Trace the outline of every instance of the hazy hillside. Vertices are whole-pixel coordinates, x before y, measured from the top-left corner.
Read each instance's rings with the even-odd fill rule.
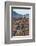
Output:
[[[14,20],[25,17],[28,18],[29,18],[29,14],[22,15],[17,13],[14,11],[13,12],[12,16],[13,14],[13,18]]]

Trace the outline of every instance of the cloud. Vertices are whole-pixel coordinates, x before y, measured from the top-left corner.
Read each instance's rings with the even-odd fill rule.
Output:
[[[31,10],[26,9],[28,10],[24,9],[13,9],[14,12],[15,10],[15,12],[23,15],[27,14],[31,14]]]

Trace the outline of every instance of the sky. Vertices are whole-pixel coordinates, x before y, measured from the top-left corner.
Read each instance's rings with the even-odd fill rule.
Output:
[[[31,14],[31,10],[26,9],[28,10],[24,9],[13,9],[14,12],[15,10],[15,12],[23,15],[27,14]]]
[[[31,9],[13,9],[14,12],[15,10],[15,12],[23,15],[28,14],[29,14],[30,18],[32,18],[31,11],[32,13]]]

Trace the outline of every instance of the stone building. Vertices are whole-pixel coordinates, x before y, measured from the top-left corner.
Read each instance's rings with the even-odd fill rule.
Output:
[[[25,18],[23,18],[20,20],[16,21],[16,31],[17,31],[15,35],[17,36],[28,35],[29,33],[29,19],[24,17]]]

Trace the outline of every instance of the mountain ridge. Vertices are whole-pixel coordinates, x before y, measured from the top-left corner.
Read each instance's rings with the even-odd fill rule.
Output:
[[[29,14],[23,15],[20,14],[15,12],[14,10],[12,13],[13,19],[16,18],[14,19],[23,18],[24,17],[29,18]]]

